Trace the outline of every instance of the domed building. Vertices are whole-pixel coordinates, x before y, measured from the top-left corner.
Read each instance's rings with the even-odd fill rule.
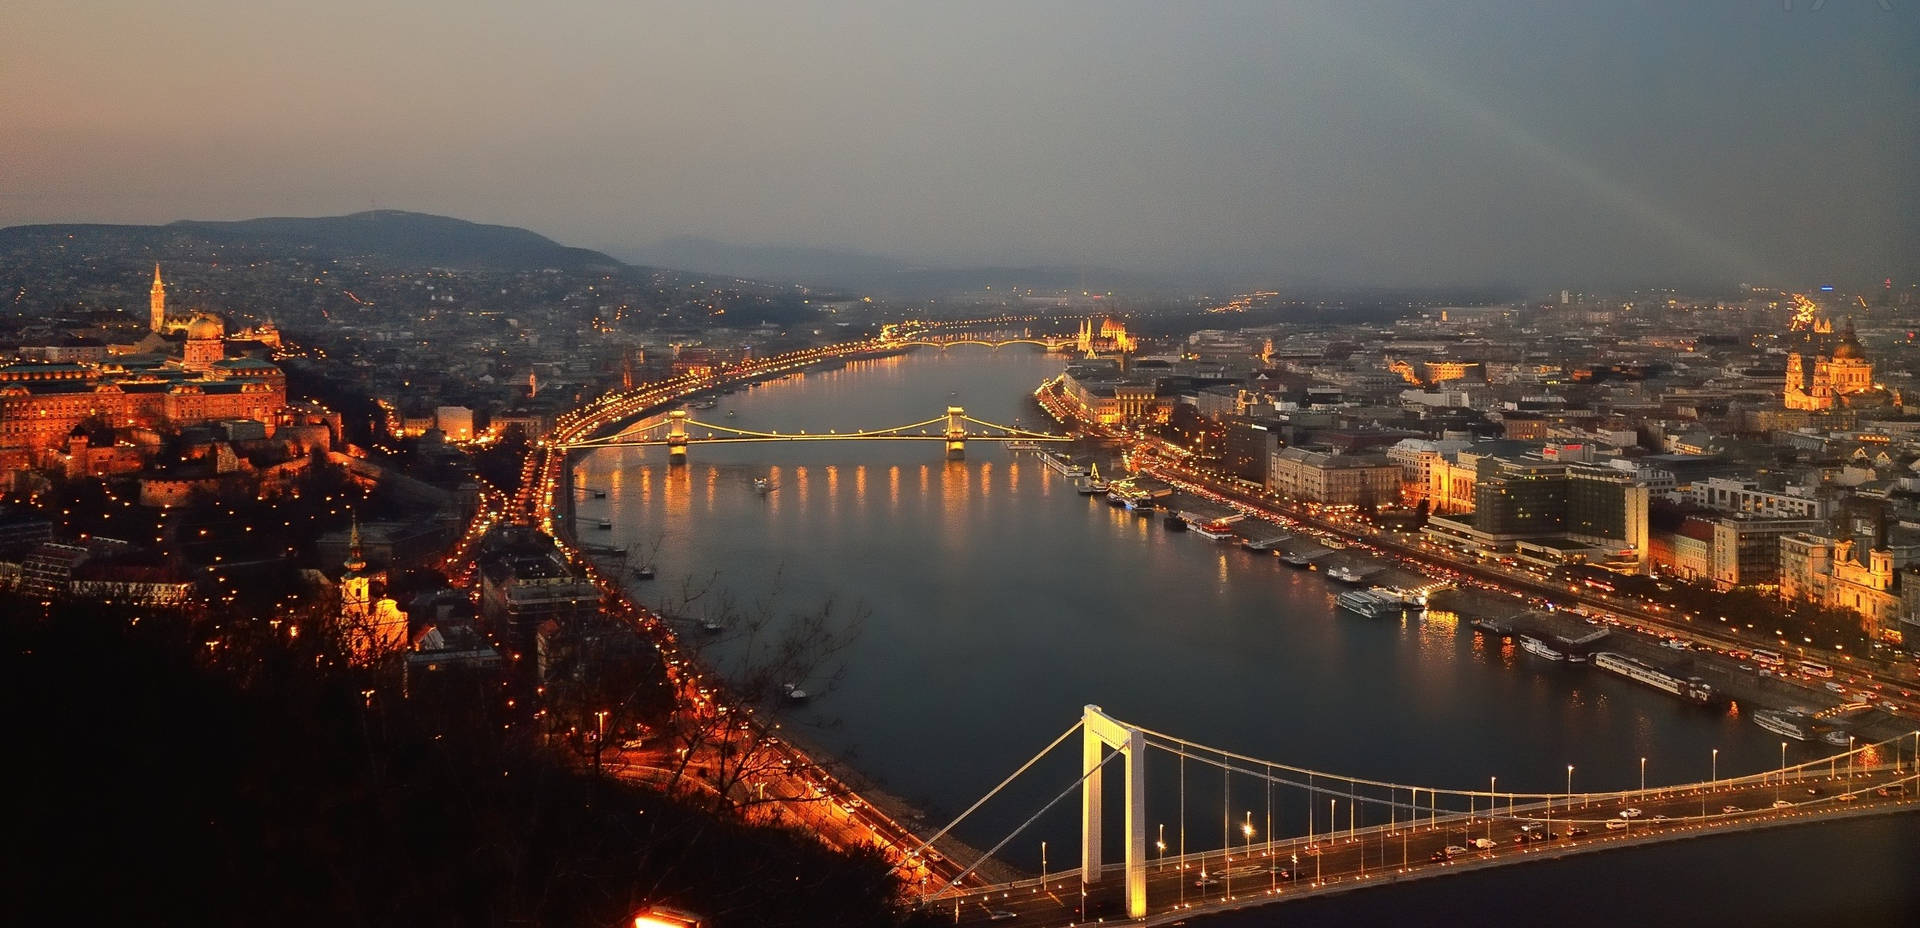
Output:
[[[64,466],[73,467],[76,428],[95,420],[115,428],[174,426],[247,419],[261,424],[269,437],[288,414],[284,371],[267,359],[229,354],[226,326],[220,317],[204,312],[183,316],[165,313],[165,288],[156,271],[152,289],[151,328],[137,343],[109,347],[108,357],[87,363],[52,363],[21,361],[0,365],[0,475],[30,467],[51,466],[49,454],[66,451]],[[94,447],[87,448],[85,469],[95,470]]]
[[[189,371],[206,372],[225,357],[225,325],[218,317],[205,313],[193,316],[186,327],[187,337],[183,351],[182,366]]]
[[[1856,398],[1874,392],[1873,367],[1858,341],[1853,322],[1849,316],[1840,340],[1829,352],[1813,340],[1818,334],[1810,334],[1806,345],[1788,356],[1782,404],[1788,409],[1819,411],[1853,404]]]

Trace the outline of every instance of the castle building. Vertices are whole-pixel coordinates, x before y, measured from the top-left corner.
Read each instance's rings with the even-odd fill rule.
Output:
[[[276,364],[256,358],[228,356],[224,322],[209,313],[169,317],[165,308],[165,286],[157,271],[151,292],[150,325],[158,327],[137,344],[95,361],[54,363],[27,361],[0,364],[0,472],[44,464],[45,452],[66,449],[75,430],[89,422],[114,428],[184,426],[224,420],[248,419],[263,423],[270,435],[287,413],[286,376]]]
[[[1820,411],[1851,404],[1855,398],[1874,390],[1872,362],[1866,358],[1856,336],[1850,317],[1846,323],[1843,336],[1829,353],[1817,340],[1821,330],[1815,328],[1801,349],[1789,353],[1783,393],[1783,403],[1786,409]]]

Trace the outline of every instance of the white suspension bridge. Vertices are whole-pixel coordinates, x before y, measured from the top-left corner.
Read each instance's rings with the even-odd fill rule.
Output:
[[[1714,749],[1708,780],[1647,786],[1643,757],[1638,789],[1575,792],[1575,768],[1567,767],[1564,791],[1503,791],[1493,776],[1484,789],[1436,787],[1349,776],[1249,756],[1127,723],[1089,705],[1080,720],[905,858],[918,867],[934,845],[1076,733],[1082,734],[1080,774],[987,851],[944,882],[922,886],[921,905],[958,924],[1018,919],[1020,924],[1166,924],[1204,914],[1383,884],[1713,833],[1914,810],[1920,732],[1789,766],[1784,742],[1778,768],[1721,778]],[[974,872],[1076,791],[1081,799],[1079,866],[1049,872],[1042,844],[1041,876],[984,887]],[[1107,863],[1105,773],[1117,761],[1121,770],[1120,861]],[[1175,783],[1155,794],[1163,816],[1149,827],[1148,755],[1173,760]],[[1189,811],[1189,793],[1204,788],[1220,805]],[[1164,810],[1165,798],[1176,798],[1175,810]]]

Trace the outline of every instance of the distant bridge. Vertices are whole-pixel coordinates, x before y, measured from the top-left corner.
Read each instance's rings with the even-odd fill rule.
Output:
[[[693,420],[685,410],[673,410],[663,419],[634,426],[614,435],[564,443],[561,447],[571,450],[617,447],[667,446],[671,464],[683,464],[691,444],[842,441],[936,441],[945,443],[947,459],[963,459],[966,442],[1029,443],[1071,441],[1071,437],[989,422],[966,415],[963,407],[949,406],[944,416],[887,428],[846,431],[830,430],[824,433],[761,431]]]
[[[1760,773],[1720,778],[1715,750],[1710,780],[1650,787],[1640,789],[1576,793],[1571,765],[1563,792],[1502,791],[1492,776],[1486,790],[1394,783],[1313,770],[1206,746],[1116,719],[1091,705],[1079,721],[906,857],[905,866],[916,866],[931,846],[1078,731],[1082,736],[1080,775],[945,885],[923,887],[921,905],[956,924],[1016,919],[1023,925],[1078,925],[1097,921],[1142,925],[1174,924],[1197,915],[1481,869],[1716,833],[1916,810],[1920,732],[1797,765],[1782,765]],[[1047,872],[1042,845],[1042,877],[982,888],[964,885],[974,871],[1050,810],[1077,791],[1081,801],[1080,866]],[[1122,776],[1122,862],[1103,863],[1104,773],[1117,760]],[[1167,787],[1162,787],[1157,818],[1150,825],[1146,762],[1150,751],[1177,764],[1179,808],[1165,809]],[[1205,809],[1188,810],[1188,779],[1220,787]]]
[[[1012,345],[1029,345],[1041,347],[1049,351],[1065,351],[1075,349],[1079,341],[1071,337],[1022,337],[1001,339],[967,336],[957,336],[948,338],[902,338],[886,339],[881,342],[886,347],[907,347],[926,346],[944,349],[949,347],[966,345],[981,346],[995,349]]]

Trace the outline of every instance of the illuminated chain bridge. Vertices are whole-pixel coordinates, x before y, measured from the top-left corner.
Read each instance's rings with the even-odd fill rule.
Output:
[[[945,880],[922,883],[919,904],[954,924],[1014,920],[1019,924],[1169,924],[1200,915],[1399,882],[1710,834],[1914,810],[1920,731],[1803,764],[1780,766],[1757,773],[1720,778],[1714,750],[1710,780],[1646,787],[1627,790],[1579,792],[1569,765],[1563,792],[1506,791],[1490,776],[1485,789],[1437,787],[1359,778],[1251,757],[1129,724],[1089,705],[1078,722],[906,857],[912,866],[939,857],[928,849],[1077,732],[1082,735],[1080,774],[985,853]],[[1048,812],[1077,792],[1082,806],[1078,866],[1050,870],[1041,844],[1041,876],[984,886],[975,872]],[[1107,768],[1119,767],[1120,814],[1105,808]],[[1107,864],[1104,827],[1120,822],[1120,862]],[[1150,821],[1147,776],[1150,755],[1159,778]]]
[[[664,446],[668,449],[670,464],[684,464],[689,446],[696,444],[719,443],[849,441],[934,441],[944,443],[947,459],[962,459],[968,441],[1016,444],[1072,441],[1071,437],[989,422],[966,415],[963,407],[949,406],[944,416],[887,428],[848,431],[806,432],[759,431],[693,420],[686,410],[673,410],[662,419],[636,424],[614,435],[565,443],[562,447],[572,450],[618,447]]]

